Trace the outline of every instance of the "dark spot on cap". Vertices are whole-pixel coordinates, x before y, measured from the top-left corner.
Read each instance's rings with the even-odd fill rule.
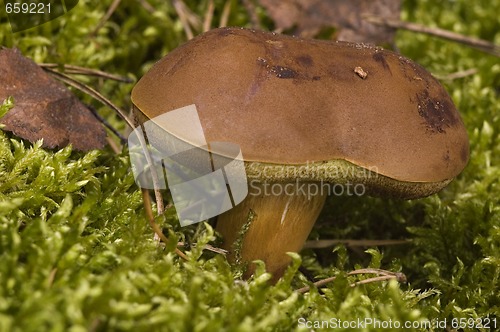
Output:
[[[424,90],[416,94],[416,98],[418,103],[418,113],[425,121],[425,123],[432,132],[439,133],[446,133],[445,129],[454,126],[459,120],[453,104],[446,95],[438,99],[432,98],[429,94],[428,90]]]
[[[278,65],[272,65],[265,59],[260,57],[256,59],[258,64],[266,69],[268,73],[275,75],[277,78],[286,79],[291,79],[298,78],[299,74],[294,70],[290,68]]]
[[[299,65],[301,65],[305,67],[309,67],[313,66],[313,59],[308,55],[302,55],[295,58],[295,59]]]
[[[277,78],[286,79],[295,78],[298,76],[297,72],[292,69],[286,67],[280,66],[276,65],[278,66],[272,66],[271,68],[271,72],[273,72]]]
[[[313,76],[312,79],[313,81],[317,81],[321,79],[321,76]]]
[[[383,52],[375,52],[372,57],[377,63],[381,64],[385,71],[386,70],[388,70],[392,75],[392,73],[386,59],[385,60],[385,56]]]
[[[463,144],[460,152],[460,156],[462,160],[464,163],[468,161],[469,157],[469,149],[468,144]]]
[[[445,154],[443,155],[443,159],[447,164],[450,160],[450,152],[448,149]]]

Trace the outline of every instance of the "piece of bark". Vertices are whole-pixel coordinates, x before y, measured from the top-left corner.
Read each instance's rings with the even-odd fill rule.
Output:
[[[0,121],[4,125],[3,130],[12,132],[16,135],[31,142],[43,139],[43,146],[49,148],[61,148],[71,144],[75,150],[84,151],[103,148],[106,144],[106,133],[104,128],[88,108],[61,83],[54,79],[45,72],[33,61],[23,56],[18,49],[0,48],[0,102],[10,96],[14,98],[14,106]]]

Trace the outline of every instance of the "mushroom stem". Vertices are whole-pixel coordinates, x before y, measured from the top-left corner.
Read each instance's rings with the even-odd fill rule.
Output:
[[[223,248],[229,251],[228,259],[233,262],[249,264],[243,277],[248,278],[253,274],[255,267],[251,262],[255,260],[261,260],[265,262],[267,270],[273,275],[273,281],[276,282],[283,274],[292,259],[286,253],[288,252],[299,252],[302,248],[324,204],[327,194],[321,190],[304,190],[317,183],[303,183],[301,188],[301,183],[276,183],[272,184],[251,182],[249,194],[239,205],[219,216],[216,229],[220,232],[224,239]]]

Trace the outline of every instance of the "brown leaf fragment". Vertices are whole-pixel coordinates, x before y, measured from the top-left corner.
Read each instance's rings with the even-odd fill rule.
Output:
[[[339,31],[335,39],[347,41],[377,44],[392,43],[396,29],[377,25],[364,19],[363,15],[371,15],[391,19],[400,19],[401,0],[258,0],[264,6],[275,23],[277,29],[284,30],[294,29],[293,33],[305,38],[311,38],[317,35],[323,28],[334,27]]]
[[[3,130],[10,131],[16,135],[31,142],[43,139],[43,146],[48,148],[63,147],[71,144],[75,150],[85,151],[104,148],[106,141],[106,132],[100,123],[87,107],[63,85],[48,75],[33,61],[23,56],[18,49],[0,48],[0,102],[10,96],[14,98],[14,107],[5,116],[0,119],[0,123],[4,124]]]

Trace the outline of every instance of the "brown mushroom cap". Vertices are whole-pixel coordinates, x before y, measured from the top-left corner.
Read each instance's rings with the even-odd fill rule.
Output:
[[[409,182],[414,189],[420,183],[428,184],[426,188],[401,196],[416,197],[430,194],[442,188],[465,168],[469,155],[469,145],[465,127],[451,99],[441,84],[419,65],[396,53],[360,44],[302,39],[270,33],[239,28],[222,28],[210,31],[195,38],[164,57],[139,81],[132,92],[132,100],[138,109],[141,121],[150,119],[169,111],[191,104],[196,104],[207,141],[225,141],[239,144],[245,161],[263,165],[320,165],[335,167],[353,166],[357,169],[369,169],[396,185]]]

